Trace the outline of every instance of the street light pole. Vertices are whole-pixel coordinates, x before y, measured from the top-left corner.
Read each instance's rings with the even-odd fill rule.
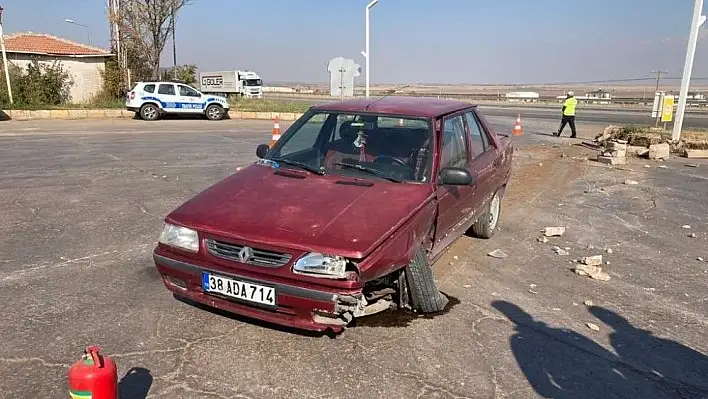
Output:
[[[85,28],[87,32],[88,42],[89,45],[93,45],[92,44],[90,29],[87,25],[82,24],[78,23],[71,19],[65,19],[64,21],[67,23],[83,27]]]
[[[676,117],[673,128],[672,137],[672,142],[678,142],[680,139],[690,81],[700,26],[706,21],[706,16],[702,14],[704,0],[695,0],[695,4],[691,28],[689,36],[684,69],[682,78],[678,104],[676,113]]]
[[[4,39],[4,34],[3,30],[2,19],[3,7],[0,7],[0,49],[2,52],[3,63],[4,71],[10,104],[14,104],[12,92],[9,72],[6,51]]]
[[[175,9],[173,4],[171,12],[172,26],[172,36],[173,58],[173,71],[174,79],[177,80],[177,62],[176,43],[175,36],[176,38],[175,29],[176,31],[175,22],[176,21],[175,14]]]
[[[373,6],[377,4],[378,0],[373,0],[366,6],[365,15],[365,50],[360,53],[365,57],[366,77],[366,84],[365,93],[366,97],[369,97],[370,89],[370,53],[369,55],[370,47],[370,10]]]

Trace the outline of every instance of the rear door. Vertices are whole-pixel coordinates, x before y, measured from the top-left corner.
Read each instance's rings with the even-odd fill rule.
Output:
[[[438,215],[434,253],[444,248],[466,230],[464,225],[471,215],[473,210],[472,201],[475,190],[475,185],[469,186],[451,186],[437,185]],[[467,132],[465,126],[465,116],[462,112],[445,117],[441,125],[442,131],[439,149],[440,158],[438,171],[446,167],[459,167],[471,170],[470,166]]]
[[[175,89],[175,85],[171,83],[160,83],[158,87],[157,93],[157,97],[160,101],[164,111],[170,113],[179,112],[179,99],[176,93]]]

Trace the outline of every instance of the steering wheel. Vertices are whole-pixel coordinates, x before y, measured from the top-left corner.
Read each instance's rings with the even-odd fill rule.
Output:
[[[373,161],[374,162],[376,162],[381,159],[386,159],[390,160],[399,165],[403,167],[409,167],[409,165],[404,161],[399,158],[391,156],[385,155],[380,155],[376,157],[375,157]]]

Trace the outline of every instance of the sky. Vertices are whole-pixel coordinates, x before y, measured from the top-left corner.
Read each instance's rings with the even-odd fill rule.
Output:
[[[681,77],[694,0],[381,0],[371,10],[370,45],[371,83],[448,83],[499,84],[575,82],[651,76],[651,70],[665,70],[672,77]],[[365,0],[194,0],[178,17],[176,32],[178,64],[196,64],[201,71],[247,69],[257,71],[266,82],[328,82],[327,61],[340,56],[353,59],[362,66],[362,76],[356,79],[363,82],[365,59],[359,54],[365,45]],[[105,0],[0,0],[5,9],[3,19],[5,33],[28,31],[46,33],[85,43],[88,35],[85,28],[63,22],[67,18],[89,26],[94,46],[108,47],[108,29]],[[708,28],[701,32],[693,77],[708,77]],[[172,66],[171,44],[168,45],[163,65]]]

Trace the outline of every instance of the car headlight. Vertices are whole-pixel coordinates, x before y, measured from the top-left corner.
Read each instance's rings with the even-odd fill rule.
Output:
[[[199,247],[198,234],[196,231],[185,227],[165,223],[165,224],[159,239],[160,243],[171,246],[194,252],[198,252]]]
[[[314,277],[333,278],[345,278],[347,261],[343,257],[339,256],[329,255],[317,253],[308,253],[297,260],[292,269],[297,273],[313,275]]]

